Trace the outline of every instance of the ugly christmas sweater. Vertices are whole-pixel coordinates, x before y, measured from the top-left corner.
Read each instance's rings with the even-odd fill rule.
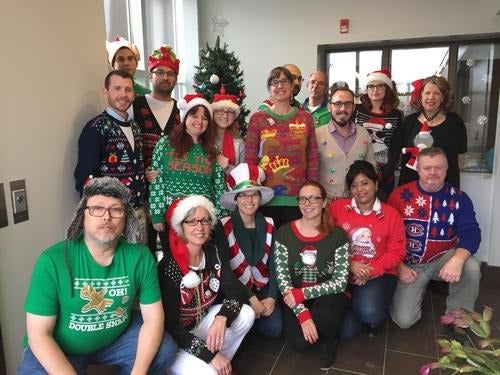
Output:
[[[413,181],[395,189],[389,197],[388,203],[394,207],[402,216],[405,224],[406,234],[406,263],[411,264],[427,263],[434,261],[451,249],[458,248],[464,248],[472,254],[477,252],[481,239],[481,235],[471,199],[462,191],[453,187],[450,183],[445,182],[443,187],[437,192],[427,192],[422,189],[418,181]]]
[[[405,237],[404,224],[400,215],[393,207],[381,202],[377,198],[372,211],[363,213],[357,209],[355,200],[351,197],[332,201],[330,209],[335,224],[343,228],[350,239],[349,256],[351,261],[357,261],[371,266],[370,277],[377,277],[386,274],[397,275],[397,266],[405,257]]]
[[[297,304],[292,309],[301,323],[312,318],[310,311],[303,303],[303,301],[316,298],[325,295],[342,293],[346,288],[349,269],[348,254],[348,240],[343,230],[336,226],[330,234],[313,237],[304,237],[298,230],[294,221],[281,226],[277,233],[274,248],[275,263],[278,285],[282,295],[290,289]],[[313,262],[304,262],[304,255],[305,251],[313,258]]]
[[[76,188],[82,195],[84,184],[90,176],[97,177],[108,176],[117,178],[130,189],[132,202],[135,209],[142,207],[144,203],[145,188],[142,135],[139,127],[135,121],[121,121],[105,111],[88,122],[83,129],[78,142],[78,162],[74,174],[76,182]],[[121,127],[130,127],[134,138],[133,148]]]
[[[160,172],[151,184],[149,191],[149,204],[152,223],[165,223],[164,215],[168,207],[174,200],[194,194],[203,195],[214,203],[218,219],[223,216],[225,212],[220,205],[220,197],[225,190],[224,173],[218,164],[214,161],[209,161],[200,144],[194,144],[185,157],[179,158],[175,155],[174,148],[170,143],[168,137],[163,137],[157,143],[154,150],[151,168]]]
[[[266,108],[253,114],[250,119],[246,138],[245,155],[245,162],[254,165],[259,165],[265,172],[266,178],[263,185],[274,189],[274,197],[268,205],[297,206],[296,196],[302,183],[306,180],[312,180],[317,181],[319,177],[318,166],[318,154],[314,128],[311,117],[308,113],[294,107],[291,113],[286,115],[279,115]]]
[[[204,316],[209,308],[215,303],[222,303],[221,308],[217,315],[223,316],[227,318],[226,326],[229,328],[240,312],[243,302],[243,297],[240,292],[241,288],[238,281],[231,270],[227,261],[222,261],[217,248],[212,242],[208,242],[203,248],[205,263],[203,268],[195,271],[202,281],[196,288],[189,289],[181,285],[183,274],[180,268],[172,257],[170,251],[165,252],[165,256],[158,265],[159,280],[165,314],[165,328],[172,336],[180,348],[204,361],[209,363],[217,353],[210,352],[207,348],[206,342],[190,332]]]

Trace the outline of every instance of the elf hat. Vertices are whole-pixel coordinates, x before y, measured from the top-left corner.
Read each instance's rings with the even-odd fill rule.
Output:
[[[180,60],[176,58],[176,55],[170,45],[162,45],[161,47],[153,51],[148,58],[148,69],[150,73],[155,67],[160,66],[166,66],[173,70],[178,75],[179,69]]]
[[[220,109],[227,108],[232,109],[235,113],[236,117],[238,117],[240,110],[237,97],[234,95],[227,95],[224,85],[221,84],[220,93],[214,95],[212,104],[211,104],[213,111]]]
[[[108,60],[111,67],[113,67],[116,53],[119,49],[123,48],[127,48],[132,51],[137,63],[140,59],[140,54],[136,46],[128,41],[124,38],[120,36],[116,36],[114,41],[110,42],[106,40],[106,46],[108,54]]]
[[[239,193],[259,191],[261,196],[260,203],[261,206],[269,202],[273,198],[274,194],[273,189],[261,185],[261,182],[265,180],[265,175],[263,170],[257,165],[250,165],[246,163],[241,163],[233,169],[227,177],[227,186],[229,191],[225,192],[221,197],[221,205],[226,208],[232,210],[236,209],[236,197]]]
[[[67,239],[72,240],[76,238],[83,229],[84,216],[84,212],[87,206],[88,200],[91,196],[101,195],[118,199],[123,203],[125,210],[126,224],[123,233],[129,243],[139,243],[141,239],[141,232],[139,223],[132,205],[130,201],[130,190],[116,178],[106,176],[97,178],[90,178],[84,188],[82,197],[77,207],[71,223],[67,230]]]
[[[379,82],[385,84],[392,92],[392,87],[391,72],[387,69],[382,69],[369,73],[367,76],[367,81],[366,85],[372,84],[376,82]]]
[[[186,94],[183,99],[178,101],[177,106],[180,111],[180,119],[182,123],[187,113],[193,108],[200,105],[206,107],[209,112],[211,117],[213,117],[213,113],[211,105],[208,102],[202,95],[197,93],[198,94]]]
[[[214,205],[206,197],[199,195],[192,195],[185,198],[178,199],[171,203],[165,215],[168,224],[170,228],[169,233],[169,240],[170,252],[173,258],[181,270],[184,276],[182,280],[183,287],[192,288],[198,285],[200,280],[196,273],[189,269],[188,249],[183,239],[182,223],[186,218],[189,212],[193,209],[200,207],[206,208],[212,221],[211,229],[214,228],[216,221]]]

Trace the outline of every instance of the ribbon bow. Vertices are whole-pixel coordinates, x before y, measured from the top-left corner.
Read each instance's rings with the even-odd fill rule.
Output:
[[[424,79],[419,79],[414,81],[410,84],[414,87],[414,89],[411,94],[410,99],[410,106],[413,107],[418,102],[423,85]]]

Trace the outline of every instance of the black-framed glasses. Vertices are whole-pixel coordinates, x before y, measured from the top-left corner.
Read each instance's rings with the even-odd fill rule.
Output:
[[[109,216],[112,218],[123,218],[125,213],[125,209],[122,207],[112,207],[108,208],[100,206],[87,206],[84,208],[88,210],[90,216],[97,217],[103,217],[106,212],[108,212]]]
[[[368,84],[367,87],[368,90],[373,90],[378,89],[380,90],[384,88],[385,86],[385,84]]]
[[[201,224],[204,226],[211,225],[212,221],[211,218],[204,218],[200,219],[188,219],[183,221],[183,223],[189,226],[193,226],[192,227],[199,225],[197,224]]]
[[[321,196],[299,196],[298,195],[297,200],[299,204],[304,204],[307,202],[309,202],[311,204],[315,204],[319,202],[319,201],[323,199]]]
[[[171,78],[176,77],[176,73],[173,71],[166,71],[161,69],[157,69],[151,72],[151,73],[155,74],[162,78],[166,76],[166,77]]]
[[[235,197],[244,200],[252,199],[250,200],[257,199],[257,197],[261,197],[260,196],[259,192],[255,192],[251,193],[240,193]]]
[[[214,111],[217,114],[222,116],[225,115],[229,117],[235,117],[236,114],[234,110],[224,109],[218,109]]]
[[[276,87],[277,87],[281,84],[283,86],[287,86],[291,84],[291,82],[288,78],[287,78],[280,79],[275,79],[271,80],[271,86]]]
[[[354,103],[352,102],[343,102],[338,101],[334,102],[331,102],[332,106],[336,109],[340,109],[344,106],[347,109],[351,109],[354,107]]]

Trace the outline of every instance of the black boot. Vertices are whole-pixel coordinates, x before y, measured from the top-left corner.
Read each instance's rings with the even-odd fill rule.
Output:
[[[334,363],[336,359],[336,355],[338,343],[338,338],[334,338],[336,339],[332,342],[324,342],[320,344],[320,370],[328,370]]]

